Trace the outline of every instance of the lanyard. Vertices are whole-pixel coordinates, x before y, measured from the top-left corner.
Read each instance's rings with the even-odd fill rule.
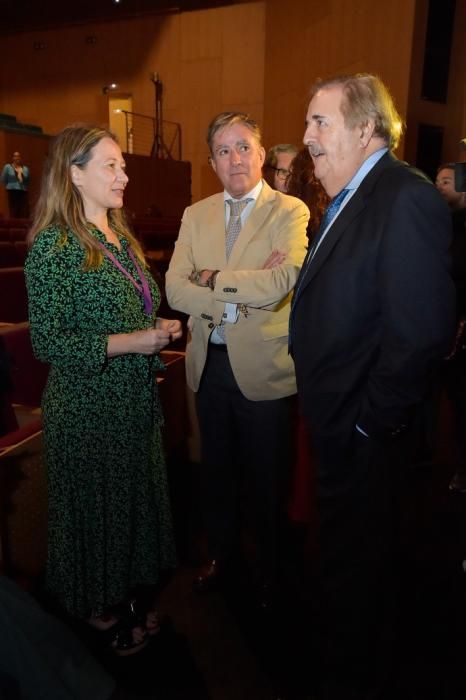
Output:
[[[128,253],[133,262],[142,284],[139,284],[134,277],[130,274],[110,251],[99,241],[99,245],[102,249],[105,255],[124,276],[132,283],[134,287],[143,298],[144,308],[145,315],[152,316],[153,303],[151,294],[147,279],[138,263],[134,254],[130,246],[128,244]]]

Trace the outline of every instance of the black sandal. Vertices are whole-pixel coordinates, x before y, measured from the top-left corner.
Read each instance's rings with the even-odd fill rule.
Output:
[[[134,597],[129,603],[129,607],[139,624],[137,624],[147,631],[146,632],[149,636],[153,637],[159,633],[161,629],[161,625],[157,611],[153,607],[153,605],[146,604]]]
[[[119,656],[128,656],[137,653],[146,647],[149,641],[146,630],[138,624],[135,625],[134,622],[128,623],[121,621],[116,625],[117,629],[113,628],[112,627],[113,635],[109,640],[108,645],[113,652]],[[139,626],[143,632],[141,642],[136,642],[134,638],[134,632]]]
[[[90,623],[93,630],[97,633],[100,644],[120,656],[128,656],[137,653],[146,647],[148,643],[148,635],[144,624],[136,614],[131,604],[121,607],[114,617],[117,618],[113,624],[104,630]],[[135,641],[134,634],[137,628],[141,628],[142,636],[141,641]]]

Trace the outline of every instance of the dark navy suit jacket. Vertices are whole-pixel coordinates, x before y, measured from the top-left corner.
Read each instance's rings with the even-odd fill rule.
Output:
[[[441,197],[425,176],[387,153],[379,160],[333,223],[311,262],[298,280],[291,313],[290,336],[302,409],[309,424],[319,453],[327,455],[329,462],[340,461],[354,435],[356,423],[376,440],[391,439],[409,428],[414,414],[426,396],[431,378],[442,357],[447,353],[454,333],[455,317],[454,289],[449,272],[450,215]]]

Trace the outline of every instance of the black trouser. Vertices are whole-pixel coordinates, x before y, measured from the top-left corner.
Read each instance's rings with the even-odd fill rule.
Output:
[[[253,401],[246,399],[240,390],[234,377],[225,346],[211,346],[197,397],[197,403],[202,445],[202,476],[203,508],[210,559],[227,559],[239,541],[239,514],[243,493],[247,496],[248,511],[254,515],[258,572],[260,577],[272,580],[276,577],[278,525],[287,491],[288,475],[291,456],[291,417],[292,397],[263,401]]]
[[[401,483],[405,469],[406,449],[405,441],[382,445],[354,431],[352,444],[348,446],[339,463],[325,464],[325,457],[319,464],[319,490],[318,499],[320,522],[321,567],[323,625],[326,631],[325,656],[325,698],[332,700],[378,697],[377,690],[386,689],[390,678],[396,628],[396,615],[399,608],[400,530],[402,520],[400,498],[404,491]]]

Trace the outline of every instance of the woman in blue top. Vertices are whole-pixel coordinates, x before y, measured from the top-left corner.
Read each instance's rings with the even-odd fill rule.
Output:
[[[27,218],[29,214],[28,193],[27,193],[29,182],[29,168],[22,164],[21,154],[18,152],[14,152],[11,164],[6,164],[2,170],[1,179],[6,188],[8,197],[9,209],[9,216],[16,218]]]

